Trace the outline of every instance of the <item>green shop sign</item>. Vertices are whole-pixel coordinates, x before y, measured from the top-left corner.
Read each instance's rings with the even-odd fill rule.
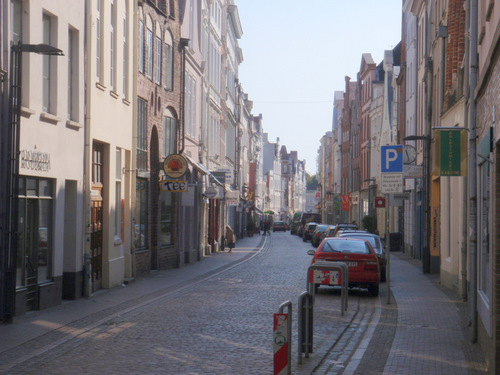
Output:
[[[440,130],[436,132],[436,144],[438,148],[436,156],[440,157],[437,160],[439,175],[444,176],[466,176],[467,160],[467,135],[465,130]]]

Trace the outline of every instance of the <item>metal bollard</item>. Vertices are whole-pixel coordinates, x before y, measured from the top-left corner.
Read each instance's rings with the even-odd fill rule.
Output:
[[[291,375],[291,348],[292,326],[292,305],[291,301],[286,301],[279,306],[278,313],[274,315],[273,339],[274,359],[274,375],[284,375],[286,374]],[[288,314],[283,313],[283,312],[286,307],[288,311]],[[283,326],[285,322],[287,326]]]
[[[313,305],[314,305],[312,297],[313,297],[309,292],[305,291],[299,296],[298,309],[298,364],[302,364],[302,353],[305,353],[306,358],[308,358],[310,353],[312,353],[313,345]]]

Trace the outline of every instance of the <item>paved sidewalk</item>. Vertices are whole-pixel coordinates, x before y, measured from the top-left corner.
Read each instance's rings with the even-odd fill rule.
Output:
[[[135,304],[142,299],[152,298],[157,293],[178,289],[203,277],[220,272],[252,255],[265,237],[254,236],[238,240],[236,247],[231,253],[226,252],[219,252],[206,256],[200,261],[176,269],[157,271],[153,271],[150,275],[139,278],[126,285],[116,288],[98,291],[91,298],[71,301],[64,301],[61,305],[41,311],[34,311],[15,318],[13,324],[0,325],[0,359],[3,353],[46,334],[58,330],[62,331],[70,329],[69,325],[81,320],[98,320],[120,309]]]
[[[412,259],[403,253],[391,253],[391,291],[394,298],[391,304],[387,306],[385,297],[382,302],[382,317],[372,337],[366,354],[354,370],[347,368],[344,374],[385,374],[389,375],[402,374],[485,374],[485,364],[478,345],[470,343],[465,333],[466,306],[457,296],[441,287],[439,283],[439,275],[431,275],[423,274],[420,263]]]

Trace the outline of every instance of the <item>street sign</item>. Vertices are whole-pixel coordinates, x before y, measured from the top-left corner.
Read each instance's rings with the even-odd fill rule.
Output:
[[[423,166],[421,165],[404,165],[404,169],[403,173],[405,178],[423,178]]]
[[[381,178],[382,185],[381,190],[382,194],[403,193],[403,173],[382,173]]]
[[[218,193],[217,189],[216,189],[213,187],[208,187],[203,194],[208,198],[211,198],[209,199],[216,197]]]
[[[403,145],[388,145],[381,147],[381,173],[403,173]]]
[[[385,208],[386,206],[386,199],[387,198],[378,196],[376,197],[375,198],[375,207],[378,208]]]
[[[225,183],[232,184],[234,184],[234,170],[230,168],[219,168],[217,172],[222,172],[224,173]]]

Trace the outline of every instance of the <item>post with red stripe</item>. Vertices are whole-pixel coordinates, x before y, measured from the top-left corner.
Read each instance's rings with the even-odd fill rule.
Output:
[[[287,301],[279,306],[279,313],[274,314],[273,335],[274,368],[274,375],[291,375],[291,348],[292,306],[291,301]],[[285,307],[287,307],[288,313],[283,313]]]

